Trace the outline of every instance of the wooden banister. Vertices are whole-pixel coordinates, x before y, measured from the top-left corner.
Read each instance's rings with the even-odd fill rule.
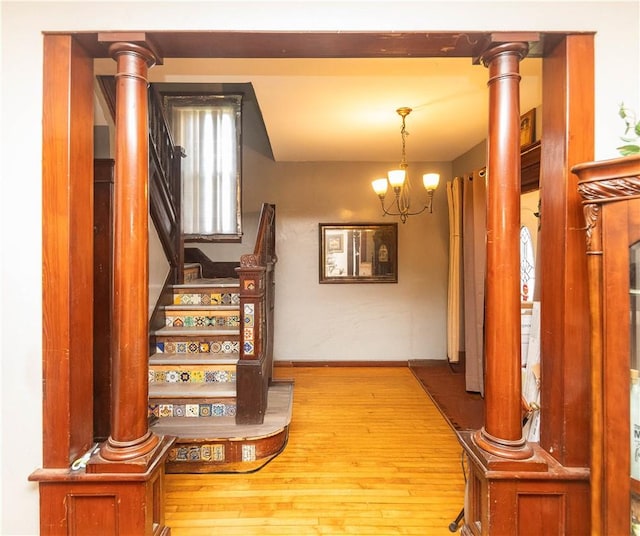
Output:
[[[148,90],[149,134],[149,192],[150,214],[158,233],[163,249],[172,269],[174,283],[183,283],[184,245],[181,226],[181,159],[184,154],[182,148],[174,144],[168,122],[164,113],[161,96],[152,85]],[[112,117],[115,121],[114,113],[116,108],[115,95],[115,78],[111,76],[98,76],[98,82]]]

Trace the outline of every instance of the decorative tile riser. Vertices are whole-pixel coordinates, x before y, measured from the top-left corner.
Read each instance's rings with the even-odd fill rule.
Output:
[[[165,313],[165,325],[169,327],[191,327],[204,328],[208,327],[229,328],[237,328],[240,324],[240,316],[238,312],[217,312],[214,314],[205,314],[201,311],[182,311],[179,313]]]
[[[168,365],[164,366],[153,365],[148,372],[148,381],[151,383],[227,383],[236,381],[236,372],[235,367],[231,368],[217,368],[192,366],[188,368],[177,368],[176,365]]]
[[[183,400],[168,401],[164,400],[151,399],[149,402],[148,413],[149,417],[153,416],[160,419],[173,417],[189,419],[219,417],[234,417],[236,414],[236,408],[235,401],[233,402],[192,401],[186,405]]]
[[[240,297],[238,292],[181,292],[174,292],[173,303],[175,305],[238,305],[240,302]]]
[[[194,337],[193,340],[188,340],[166,337],[162,337],[156,344],[156,352],[160,353],[183,354],[196,354],[225,355],[239,353],[240,344],[238,340],[232,340],[222,337]]]
[[[285,446],[288,434],[288,427],[273,435],[257,439],[230,440],[226,439],[197,441],[178,440],[169,451],[166,466],[167,473],[202,473],[223,471],[240,472],[256,470],[280,452]]]

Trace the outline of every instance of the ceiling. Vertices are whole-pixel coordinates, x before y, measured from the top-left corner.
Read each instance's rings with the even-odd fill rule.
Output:
[[[451,161],[487,138],[488,96],[488,69],[473,63],[468,50],[461,48],[458,53],[467,57],[405,57],[412,52],[399,48],[396,55],[383,57],[318,57],[324,54],[322,46],[334,45],[334,41],[320,41],[314,51],[316,57],[300,57],[307,50],[293,51],[298,57],[257,57],[260,51],[229,49],[227,56],[246,54],[246,57],[191,58],[164,57],[163,63],[150,69],[149,81],[163,83],[252,84],[276,161],[399,161],[401,152],[401,119],[395,110],[400,107],[409,107],[413,110],[406,120],[408,135],[406,148],[408,161]],[[521,63],[521,113],[541,105],[542,59],[528,56]],[[115,74],[115,61],[96,51],[95,74]],[[309,46],[308,42],[299,37],[286,45]],[[186,35],[173,36],[174,48]],[[410,43],[417,38],[413,33],[404,37]],[[440,41],[429,36],[428,42],[440,46]],[[201,56],[213,54],[205,46]],[[379,35],[378,47],[384,46],[383,37]],[[266,43],[272,55],[275,45]],[[99,38],[91,46],[98,50]],[[381,53],[376,48],[369,56]],[[466,43],[456,36],[456,43]],[[282,49],[283,56],[292,51]]]

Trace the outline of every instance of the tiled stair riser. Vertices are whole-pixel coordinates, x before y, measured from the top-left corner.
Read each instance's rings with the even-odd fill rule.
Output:
[[[238,328],[240,324],[240,314],[236,311],[223,311],[219,312],[207,311],[167,311],[165,314],[165,325],[169,327],[184,327],[205,328],[209,327],[222,328]]]
[[[236,381],[236,372],[235,367],[219,368],[214,368],[210,366],[196,367],[197,366],[181,367],[175,364],[170,365],[155,365],[150,368],[148,377],[149,383],[231,383]]]
[[[185,419],[195,418],[232,417],[236,416],[236,408],[235,401],[223,400],[214,401],[210,399],[202,400],[191,400],[187,403],[182,399],[170,400],[172,399],[152,399],[149,400],[148,417],[154,416],[160,419],[167,418],[187,418]]]
[[[240,301],[240,297],[238,292],[218,291],[213,292],[204,290],[182,290],[174,292],[173,305],[239,305]]]
[[[169,451],[168,462],[225,462],[227,451],[231,449],[238,450],[243,462],[252,462],[256,460],[256,444],[247,443],[238,445],[232,443],[227,442],[223,443],[207,443],[203,444],[193,443],[178,444]]]
[[[162,337],[162,340],[156,342],[156,352],[159,354],[165,353],[170,354],[205,354],[206,356],[236,354],[239,352],[239,341],[223,336],[213,336],[209,337],[203,336],[199,336],[186,340],[182,338]]]

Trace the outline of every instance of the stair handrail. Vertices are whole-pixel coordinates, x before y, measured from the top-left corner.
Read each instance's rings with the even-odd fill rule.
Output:
[[[181,160],[185,155],[183,149],[174,143],[169,124],[166,117],[161,95],[152,84],[148,92],[149,126],[150,192],[150,211],[158,232],[165,253],[175,274],[174,279],[176,283],[183,283],[184,253],[184,241],[182,233],[181,212]]]

